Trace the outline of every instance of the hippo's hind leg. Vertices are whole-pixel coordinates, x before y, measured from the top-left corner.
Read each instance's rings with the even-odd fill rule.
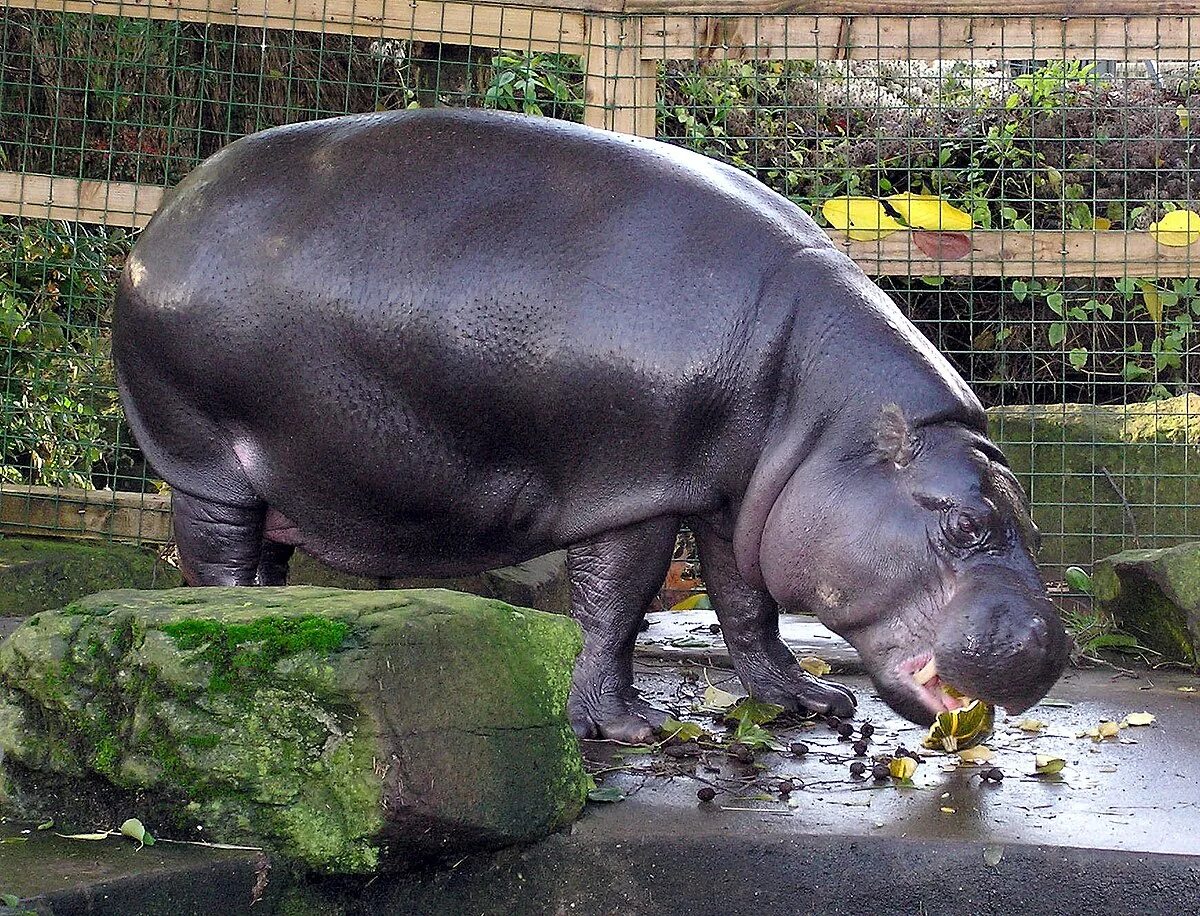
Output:
[[[840,716],[852,716],[856,707],[855,697],[846,688],[820,679],[804,671],[779,635],[777,604],[766,591],[752,587],[738,574],[731,543],[722,539],[702,525],[694,526],[700,555],[702,577],[721,624],[726,644],[740,679],[752,696],[794,711],[829,713]]]
[[[576,662],[569,704],[570,721],[579,737],[612,739],[632,743],[651,742],[655,728],[667,715],[640,698],[633,685],[633,651],[638,629],[649,605],[667,575],[679,521],[661,517],[610,532],[590,542],[572,547],[567,554],[573,613],[583,630],[585,647]]]
[[[287,584],[288,566],[295,549],[293,545],[277,542],[267,538],[263,541],[256,579],[259,586],[282,586]]]
[[[257,584],[264,543],[263,536],[266,505],[237,506],[224,504],[193,496],[176,489],[172,493],[173,526],[180,557],[181,569],[187,582],[194,586],[236,586]]]

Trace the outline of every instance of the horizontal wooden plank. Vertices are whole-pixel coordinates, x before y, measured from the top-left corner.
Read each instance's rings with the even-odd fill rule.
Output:
[[[622,11],[628,14],[654,14],[720,15],[735,12],[741,15],[757,14],[938,16],[957,18],[985,15],[1028,16],[1056,19],[1068,17],[1117,16],[1125,17],[1188,16],[1197,12],[1195,0],[1056,0],[1012,0],[1006,3],[981,4],[972,0],[736,0],[736,4],[728,0],[625,0]]]
[[[57,219],[124,227],[143,226],[161,203],[164,189],[156,186],[127,183],[84,180],[30,173],[0,172],[0,214],[32,218]]]
[[[3,484],[0,488],[0,530],[7,534],[49,535],[166,545],[172,538],[170,498],[166,495],[129,493],[107,490],[91,490]]]
[[[1149,232],[1031,231],[976,230],[968,234],[972,248],[966,258],[943,260],[926,255],[917,245],[913,232],[896,232],[876,241],[852,241],[841,232],[829,231],[835,242],[871,276],[946,276],[1149,277],[1200,277],[1200,244],[1184,248],[1159,245]]]
[[[375,38],[409,39],[479,47],[583,53],[583,15],[575,10],[510,6],[490,3],[440,2],[436,0],[218,0],[4,0],[7,7],[51,12],[90,14],[305,31],[360,35]]]
[[[1191,60],[1195,44],[1200,44],[1200,16],[1116,18],[1112,16],[1050,20],[1022,17],[994,17],[782,16],[740,16],[646,16],[642,21],[642,53],[646,58],[667,60],[776,59],[836,60],[943,59],[1005,60],[1026,59],[1140,60]]]
[[[968,234],[972,247],[966,258],[942,261],[928,256],[918,248],[911,233],[899,231],[879,240],[854,242],[835,230],[831,235],[869,274],[899,276],[943,275],[948,276],[1022,276],[1175,277],[1200,276],[1200,244],[1185,248],[1160,246],[1148,232],[1036,231],[976,230]],[[51,218],[124,226],[145,224],[162,197],[163,189],[155,186],[88,181],[15,173],[0,173],[0,213],[43,218],[50,214]]]

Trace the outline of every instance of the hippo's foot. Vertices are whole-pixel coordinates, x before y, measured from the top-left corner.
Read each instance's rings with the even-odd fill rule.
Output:
[[[747,688],[755,698],[782,706],[787,710],[795,712],[835,715],[839,717],[853,717],[857,704],[854,694],[847,688],[812,675],[800,668],[798,664],[782,670],[774,668],[756,670],[743,679]]]
[[[622,690],[603,690],[573,689],[568,706],[569,719],[577,736],[586,739],[602,738],[629,744],[647,744],[655,742],[655,730],[664,723],[669,714],[642,699],[635,688],[629,687]]]

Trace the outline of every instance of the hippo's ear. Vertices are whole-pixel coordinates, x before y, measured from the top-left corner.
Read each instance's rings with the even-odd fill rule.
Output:
[[[880,454],[899,468],[906,467],[913,459],[916,449],[916,441],[909,424],[901,408],[895,404],[887,404],[882,408],[876,428],[876,446]]]

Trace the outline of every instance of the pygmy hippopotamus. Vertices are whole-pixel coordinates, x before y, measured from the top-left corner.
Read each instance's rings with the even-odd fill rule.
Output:
[[[670,145],[545,119],[476,111],[431,110],[351,116],[275,128],[238,140],[200,165],[172,193],[141,235],[119,281],[112,340],[121,398],[140,447],[171,488],[182,571],[192,585],[283,584],[294,547],[348,572],[379,577],[459,575],[513,563],[566,546],[574,614],[585,634],[568,709],[578,735],[645,741],[664,716],[633,688],[632,653],[640,621],[664,578],[681,524],[696,533],[703,575],[739,677],[752,695],[796,710],[853,714],[853,693],[806,673],[778,637],[777,610],[812,612],[857,648],[883,699],[919,724],[957,703],[956,691],[1021,711],[1042,697],[1065,667],[1069,642],[1032,559],[1037,537],[1021,488],[986,435],[985,412],[965,382],[876,285],[795,205],[734,168]]]

